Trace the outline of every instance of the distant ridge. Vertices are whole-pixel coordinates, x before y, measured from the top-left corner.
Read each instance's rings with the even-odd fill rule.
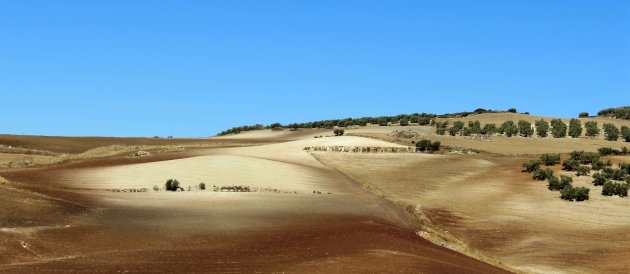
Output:
[[[266,129],[297,128],[332,128],[336,126],[342,127],[355,125],[362,126],[369,124],[373,124],[386,125],[390,123],[399,123],[403,125],[410,123],[421,125],[429,125],[434,118],[457,118],[466,117],[473,114],[494,113],[516,113],[517,111],[514,107],[507,110],[495,110],[479,108],[471,112],[466,112],[450,113],[438,115],[434,114],[424,113],[402,114],[394,116],[386,116],[370,117],[352,118],[324,120],[300,123],[292,123],[287,125],[283,125],[279,123],[275,123],[267,125],[258,124],[254,125],[234,127],[223,131],[216,135],[221,136],[231,134],[237,134],[243,131]]]

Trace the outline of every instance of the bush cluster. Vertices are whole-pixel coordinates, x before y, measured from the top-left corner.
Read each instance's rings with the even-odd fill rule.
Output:
[[[546,169],[539,169],[534,172],[532,176],[533,178],[533,179],[541,181],[547,180],[549,178],[553,176],[553,170],[552,170],[548,168]]]
[[[534,172],[539,170],[542,163],[540,160],[531,160],[522,164],[523,170],[521,171],[526,172],[530,172],[528,173]]]
[[[437,122],[435,123],[436,129],[436,134],[440,135],[444,135],[448,126],[448,122],[446,121],[442,122]]]
[[[552,175],[552,176],[548,177],[548,189],[553,191],[565,189],[564,188],[571,185],[573,181],[571,177],[563,175],[561,175],[559,179],[558,177]]]
[[[574,187],[570,185],[560,191],[561,197],[561,199],[571,201],[582,201],[589,200],[589,195],[590,189],[585,187]]]
[[[343,130],[345,129],[335,129],[333,132],[335,136],[343,136],[345,131]]]
[[[560,155],[558,154],[547,154],[547,153],[541,155],[540,160],[546,166],[552,166],[559,163],[560,161]]]
[[[426,152],[424,151],[431,152],[438,151],[440,150],[441,144],[438,140],[433,142],[429,140],[423,139],[416,143],[416,149],[417,151]]]
[[[579,163],[584,164],[591,164],[591,163],[600,159],[600,157],[598,153],[590,152],[578,151],[574,151],[570,153],[570,159],[579,161]]]
[[[628,148],[627,147],[623,147],[621,150],[615,149],[608,147],[602,147],[598,148],[598,151],[601,156],[616,155],[626,155],[630,154],[630,152]]]
[[[174,179],[168,179],[165,184],[165,189],[168,191],[176,191],[179,189],[181,189],[183,192],[183,188],[180,187],[180,184],[178,180]]]
[[[597,116],[603,116],[621,119],[628,120],[630,120],[630,106],[622,106],[624,107],[610,108],[604,109],[598,112]]]
[[[594,173],[593,175],[593,179],[595,179],[591,182],[596,186],[601,186],[608,181],[606,177],[602,174],[598,173]]]
[[[625,182],[617,182],[607,181],[607,182],[603,184],[602,195],[609,196],[617,195],[620,197],[626,197],[628,194],[629,185]]]
[[[504,134],[508,137],[512,137],[514,135],[518,134],[519,130],[517,125],[512,121],[506,121],[499,127],[498,132],[499,133]]]

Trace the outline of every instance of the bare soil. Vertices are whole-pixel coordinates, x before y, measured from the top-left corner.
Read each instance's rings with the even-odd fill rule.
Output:
[[[252,147],[189,149],[183,152],[166,153],[140,158],[118,156],[96,159],[82,159],[46,167],[1,170],[0,175],[8,179],[1,184],[0,271],[25,273],[42,272],[272,272],[318,273],[361,272],[504,273],[504,270],[431,243],[415,235],[417,226],[398,206],[363,189],[349,177],[320,163],[301,148],[311,145],[393,145],[382,141],[355,137],[312,139]],[[194,186],[203,180],[209,186],[213,184],[244,184],[282,190],[278,192],[252,192],[234,193],[205,191],[124,193],[107,191],[113,188],[150,188],[172,177],[181,179],[183,187]],[[222,137],[223,146],[241,145],[238,141],[234,144]],[[54,145],[42,145],[37,147],[51,149]]]

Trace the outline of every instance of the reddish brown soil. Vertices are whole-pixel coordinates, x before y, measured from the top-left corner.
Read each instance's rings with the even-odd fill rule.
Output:
[[[59,153],[68,153],[72,154],[81,153],[91,149],[113,145],[130,146],[158,146],[181,145],[238,145],[276,143],[287,140],[271,139],[234,139],[198,138],[130,138],[108,137],[69,137],[47,136],[9,135],[4,135],[0,134],[0,144],[8,146],[49,151]]]
[[[236,231],[215,230],[212,225],[211,217],[194,212],[163,209],[114,206],[104,203],[89,193],[59,188],[58,175],[78,169],[105,165],[128,164],[132,161],[164,160],[150,157],[146,159],[110,159],[92,160],[46,168],[4,171],[0,175],[18,183],[1,184],[4,193],[0,205],[2,227],[20,228],[62,226],[30,232],[11,233],[0,230],[0,271],[28,273],[50,272],[190,272],[249,273],[253,272],[326,273],[356,272],[363,273],[401,272],[406,273],[501,273],[505,271],[431,243],[415,235],[414,231],[370,215],[314,214],[305,213],[300,215],[279,213],[265,217],[273,221],[263,229],[257,227]],[[168,159],[192,154],[181,153],[159,156]],[[232,216],[223,216],[227,222]]]

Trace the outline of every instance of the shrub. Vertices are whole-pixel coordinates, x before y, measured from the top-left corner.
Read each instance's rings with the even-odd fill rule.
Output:
[[[507,110],[508,112],[515,113],[517,112],[517,109],[515,108],[511,108]]]
[[[589,117],[589,113],[587,112],[580,112],[578,117],[581,118],[587,118]]]
[[[514,122],[512,121],[507,121],[503,123],[499,129],[499,132],[504,134],[508,137],[512,137],[514,135],[518,133],[518,128]]]
[[[577,138],[581,136],[582,132],[582,127],[580,121],[577,119],[571,119],[569,123],[569,125],[568,134],[573,138]]]
[[[630,120],[630,106],[622,106],[624,107],[620,107],[610,108],[604,109],[598,112],[598,116],[604,116],[616,118],[621,119]]]
[[[416,143],[416,149],[417,151],[421,151],[423,152],[429,149],[430,149],[431,143],[431,141],[430,140],[422,139]]]
[[[579,165],[576,170],[577,174],[575,174],[579,177],[580,176],[587,176],[590,172],[591,168],[587,167],[589,166]]]
[[[462,134],[461,133],[461,132],[464,127],[464,123],[461,121],[456,121],[452,124],[454,125],[448,130],[450,135],[453,136],[454,136],[458,133]]]
[[[542,181],[547,179],[553,176],[553,170],[547,168],[547,169],[544,170],[540,169],[534,172],[532,178],[533,176],[533,179]]]
[[[547,178],[548,188],[550,190],[554,190],[560,185],[560,181],[558,177],[552,175]]]
[[[481,133],[481,125],[479,121],[477,120],[475,121],[469,121],[468,123],[468,127],[471,134],[477,134]]]
[[[532,127],[530,122],[524,120],[520,120],[518,123],[518,129],[521,136],[525,137],[529,137],[533,135],[534,131]]]
[[[418,125],[427,125],[431,124],[432,120],[432,118],[430,117],[426,117],[422,116],[422,117],[417,118],[417,121]]]
[[[628,174],[630,174],[630,164],[622,163],[619,164],[619,169],[623,170]]]
[[[566,187],[570,187],[572,182],[572,178],[568,176],[562,175],[561,176],[559,180],[558,177],[552,176],[551,175],[548,179],[548,189],[554,191],[561,190],[565,188]]]
[[[560,161],[560,155],[558,154],[542,154],[540,158],[540,159],[545,166],[552,166],[559,163]]]
[[[600,157],[598,153],[579,151],[574,151],[570,153],[571,160],[578,160],[581,164],[589,164],[593,162],[594,161],[599,160]]]
[[[441,147],[441,142],[437,141],[433,141],[435,142],[431,143],[431,150],[434,151],[439,151]]]
[[[165,184],[165,189],[168,191],[176,191],[179,189],[183,190],[184,189],[180,187],[180,183],[175,179],[168,179]]]
[[[562,168],[563,170],[570,171],[574,171],[578,168],[580,164],[579,161],[571,159],[566,159],[568,160],[563,161]]]
[[[603,125],[606,140],[611,141],[617,141],[619,137],[619,130],[615,125],[608,123],[607,123]]]
[[[627,183],[623,182],[620,183],[618,182],[607,181],[607,182],[603,184],[602,195],[606,196],[610,196],[617,195],[620,197],[626,197],[628,192],[629,186]]]
[[[614,171],[614,169],[610,167],[603,167],[601,171],[602,175],[607,179],[612,179]]]
[[[540,120],[535,122],[536,132],[537,136],[543,138],[548,136],[549,127],[549,123],[543,119]]]
[[[409,121],[405,119],[401,119],[399,122],[400,127],[401,126],[405,126],[409,125]]]
[[[600,170],[604,167],[605,163],[602,161],[598,159],[598,160],[592,162],[591,165],[592,170]]]
[[[485,124],[483,128],[482,128],[480,133],[485,134],[493,134],[498,132],[498,130],[496,126],[496,124],[492,123],[487,123],[489,124]]]
[[[630,142],[630,127],[626,126],[622,126],[621,129],[621,134],[622,140],[626,142]]]
[[[344,129],[335,129],[334,131],[334,135],[337,136],[343,136],[345,132]]]
[[[471,136],[469,135],[473,134],[473,129],[469,128],[470,127],[466,127],[462,129],[461,135],[464,136]]]
[[[571,201],[584,201],[589,199],[589,195],[590,189],[583,187],[575,187],[570,186],[566,187],[560,191],[561,195],[561,199]]]
[[[206,190],[206,186],[205,183],[201,182],[200,184],[199,182],[199,189],[202,190]]]
[[[542,163],[540,160],[531,160],[522,164],[523,170],[521,171],[525,172],[529,172],[530,173],[539,170]]]
[[[592,183],[596,186],[600,186],[604,184],[607,180],[606,177],[599,173],[597,173],[593,174],[593,179]]]
[[[446,121],[442,122],[437,122],[435,123],[436,129],[436,133],[439,135],[444,135],[448,126],[448,122]]]
[[[377,119],[377,124],[380,126],[387,126],[388,124],[388,120],[386,118],[382,117]]]
[[[558,119],[552,119],[551,122],[552,132],[552,136],[555,138],[562,138],[566,137],[567,130],[567,126],[562,120]]]
[[[593,184],[597,186],[605,185],[603,184],[607,181],[605,176],[599,173],[595,173],[594,175],[593,173]]]
[[[440,149],[441,145],[442,144],[438,141],[432,142],[430,140],[422,139],[416,143],[416,150],[419,151],[423,152],[428,151],[437,151]]]
[[[610,155],[615,154],[616,150],[613,149],[609,147],[602,147],[598,148],[598,153],[602,156],[606,156]]]
[[[154,185],[153,188],[153,190],[157,192],[158,191],[161,189],[156,185]]]
[[[593,121],[586,121],[585,124],[586,131],[585,135],[591,137],[595,137],[595,136],[599,135],[600,131],[597,125],[597,122]]]
[[[618,181],[621,181],[625,179],[626,175],[628,175],[627,171],[623,169],[613,169],[613,171],[611,174],[611,179]]]

